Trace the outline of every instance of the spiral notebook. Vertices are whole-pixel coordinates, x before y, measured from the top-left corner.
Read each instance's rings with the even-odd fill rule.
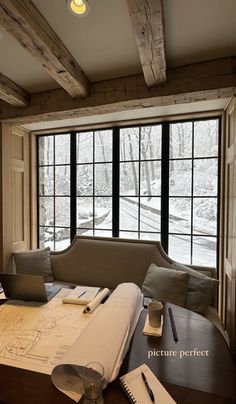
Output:
[[[142,378],[141,372],[143,372],[154,395],[155,400],[154,403],[157,404],[176,404],[176,403],[148,366],[144,364],[126,374],[120,378],[120,382],[122,386],[129,398],[132,403],[137,404],[151,404],[152,401],[149,395],[146,387]]]

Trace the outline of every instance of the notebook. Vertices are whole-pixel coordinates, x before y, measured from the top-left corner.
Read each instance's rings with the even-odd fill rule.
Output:
[[[176,403],[169,394],[151,370],[146,364],[142,364],[142,365],[121,377],[120,378],[120,382],[131,402],[135,404],[152,404],[152,401],[149,395],[141,374],[142,371],[145,374],[147,381],[154,395],[155,400],[154,403],[157,404],[176,404]]]
[[[100,289],[99,287],[80,286],[76,286],[66,297],[62,299],[63,303],[77,304],[80,305],[86,305],[92,300],[93,300],[98,293]]]

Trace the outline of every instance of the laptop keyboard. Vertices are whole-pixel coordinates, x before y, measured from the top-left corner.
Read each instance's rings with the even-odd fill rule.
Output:
[[[45,285],[46,292],[47,294],[48,300],[52,298],[61,288],[60,286],[56,285]]]

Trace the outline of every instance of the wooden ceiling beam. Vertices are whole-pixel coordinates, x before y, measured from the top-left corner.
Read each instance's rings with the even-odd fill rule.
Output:
[[[164,18],[163,13],[162,0],[128,0],[129,11],[135,37],[139,52],[142,67],[145,80],[148,86],[150,87],[161,84],[166,81],[166,65],[164,37]]]
[[[0,121],[8,121],[17,124],[31,123],[103,114],[120,111],[124,111],[136,109],[186,103],[232,97],[236,92],[236,57],[232,57],[171,69],[167,71],[168,81],[164,84],[158,87],[147,88],[143,75],[138,75],[95,83],[91,87],[91,95],[84,99],[72,99],[62,90],[54,90],[47,92],[35,94],[31,96],[30,106],[22,109],[7,106],[4,102],[0,102]]]
[[[47,71],[71,97],[86,97],[89,93],[89,82],[81,68],[60,39],[50,26],[46,20],[30,0],[0,0],[0,24],[11,34],[12,34],[23,47],[30,52]]]
[[[30,96],[29,95],[26,91],[19,86],[7,77],[1,73],[0,74],[0,99],[1,99],[10,104],[17,107],[24,107],[28,105],[29,105]]]

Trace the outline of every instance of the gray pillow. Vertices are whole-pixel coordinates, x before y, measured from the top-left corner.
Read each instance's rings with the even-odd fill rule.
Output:
[[[213,295],[215,291],[219,284],[219,281],[202,274],[184,265],[174,262],[171,267],[172,268],[178,271],[186,271],[190,276],[185,307],[191,310],[201,314],[205,314],[208,308],[211,303]]]
[[[17,252],[13,254],[15,262],[16,269],[16,273],[35,275],[39,275],[43,276],[45,282],[53,281],[53,277],[51,269],[50,250],[49,246],[48,248],[42,249],[32,250]]]
[[[142,286],[142,291],[145,296],[150,296],[160,301],[165,301],[181,306],[185,306],[186,295],[188,288],[189,275],[184,271],[178,271],[167,268],[159,267],[152,263],[150,265],[145,277],[144,282]]]

